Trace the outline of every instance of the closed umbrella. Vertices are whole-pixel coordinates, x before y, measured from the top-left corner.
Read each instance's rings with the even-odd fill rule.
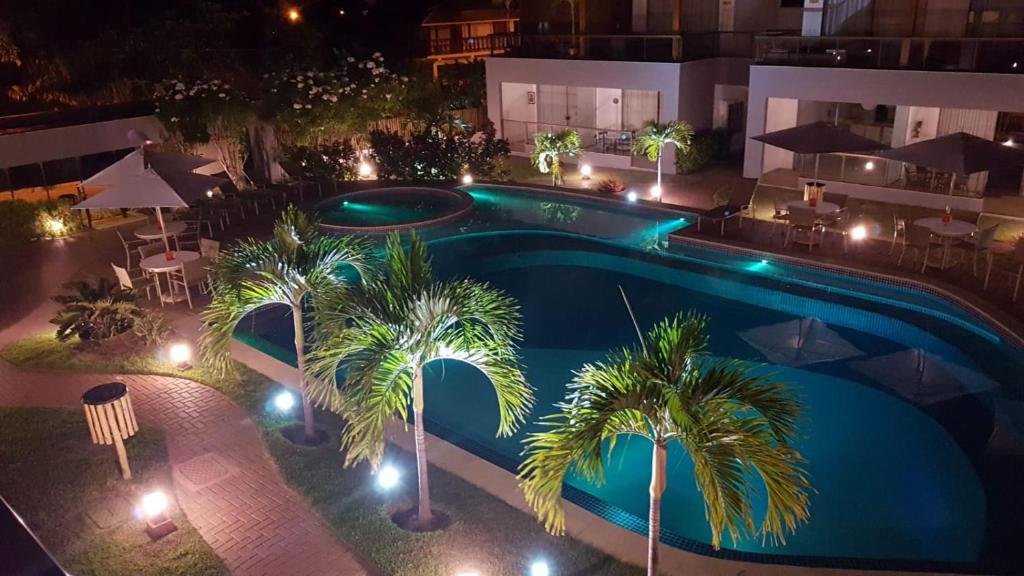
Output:
[[[944,401],[964,395],[977,393],[997,388],[998,384],[985,376],[971,369],[945,360],[936,355],[921,349],[913,348],[878,357],[852,363],[853,367],[873,380],[893,390],[911,401],[926,405]]]
[[[963,132],[958,132],[882,152],[878,156],[945,172],[951,174],[949,192],[952,196],[957,175],[966,175],[1004,167],[1024,164],[1024,151]]]
[[[799,366],[808,364],[833,361],[860,355],[863,353],[819,319],[808,317],[781,323],[754,328],[740,333],[740,337],[764,355],[770,363],[782,366]]]
[[[818,181],[819,156],[823,153],[847,153],[883,150],[888,147],[879,142],[853,133],[828,123],[820,121],[751,137],[755,140],[790,151],[802,154],[815,154],[814,181]]]

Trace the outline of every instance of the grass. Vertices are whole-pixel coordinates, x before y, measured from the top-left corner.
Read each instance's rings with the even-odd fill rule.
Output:
[[[144,532],[144,523],[133,514],[133,507],[145,492],[158,487],[170,492],[172,482],[163,437],[158,431],[146,426],[126,442],[134,480],[126,481],[121,478],[113,447],[92,445],[81,410],[70,408],[18,408],[0,408],[0,487],[0,491],[69,573],[80,575],[130,574],[137,575],[214,575],[227,573],[225,566],[190,524],[182,512],[173,505],[170,516],[179,530],[154,543]],[[98,514],[101,509],[115,510],[115,514],[107,518]]]
[[[73,341],[62,343],[47,334],[16,341],[0,351],[5,360],[26,368],[91,372],[155,373],[189,378],[217,389],[246,409],[262,431],[265,442],[286,481],[309,501],[348,547],[381,575],[446,576],[471,569],[484,574],[524,575],[532,558],[544,557],[563,575],[625,576],[642,574],[643,570],[620,562],[573,539],[549,536],[534,518],[454,475],[436,467],[430,469],[431,492],[434,508],[449,514],[453,524],[443,531],[417,535],[397,528],[390,520],[390,513],[413,506],[416,500],[415,482],[407,479],[400,488],[386,494],[377,491],[368,465],[347,469],[342,466],[343,456],[337,449],[342,420],[332,413],[317,412],[317,425],[331,434],[331,441],[319,448],[299,448],[286,441],[278,430],[295,421],[276,416],[266,410],[269,389],[275,385],[264,376],[239,365],[235,374],[220,378],[200,368],[180,371],[159,360],[152,351],[114,356],[82,353]],[[407,471],[415,470],[414,456],[390,446],[387,459]]]

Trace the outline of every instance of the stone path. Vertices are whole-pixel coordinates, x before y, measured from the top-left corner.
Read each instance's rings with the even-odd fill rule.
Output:
[[[22,370],[0,359],[0,405],[58,406],[79,404],[81,394],[93,385],[116,380],[127,384],[141,426],[156,426],[165,433],[178,503],[197,530],[235,575],[344,576],[368,574],[348,550],[340,543],[326,523],[299,496],[287,486],[263,444],[259,430],[242,409],[215,390],[189,380],[160,376],[130,375],[71,374]]]

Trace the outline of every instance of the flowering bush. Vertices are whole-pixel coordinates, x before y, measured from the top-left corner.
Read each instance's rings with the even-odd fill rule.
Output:
[[[191,144],[209,142],[212,136],[211,131],[216,123],[226,124],[237,130],[243,126],[250,112],[248,104],[243,101],[242,95],[227,82],[216,79],[195,80],[191,82],[173,78],[159,84],[154,95],[157,115],[168,129],[178,133],[184,142]]]
[[[407,141],[394,132],[373,131],[369,134],[373,158],[377,164],[378,176],[383,179],[418,180],[456,180],[467,172],[480,179],[497,179],[503,175],[504,163],[510,153],[508,141],[496,138],[494,128],[490,125],[486,130],[473,136],[457,133],[447,134],[439,130],[426,128],[415,134]]]
[[[345,140],[309,146],[289,146],[284,148],[283,153],[284,158],[303,172],[290,175],[305,180],[351,181],[357,179],[359,159],[357,153],[349,140]]]

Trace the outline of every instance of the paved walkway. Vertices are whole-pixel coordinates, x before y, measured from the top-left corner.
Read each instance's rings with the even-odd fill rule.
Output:
[[[161,429],[166,437],[178,503],[197,530],[235,575],[341,576],[362,575],[367,573],[335,536],[330,528],[295,492],[288,488],[263,444],[259,431],[242,409],[215,390],[189,380],[160,376],[128,375],[70,374],[21,370],[0,359],[0,405],[78,405],[82,392],[94,385],[115,380],[126,383],[129,389],[141,426],[154,425]]]

